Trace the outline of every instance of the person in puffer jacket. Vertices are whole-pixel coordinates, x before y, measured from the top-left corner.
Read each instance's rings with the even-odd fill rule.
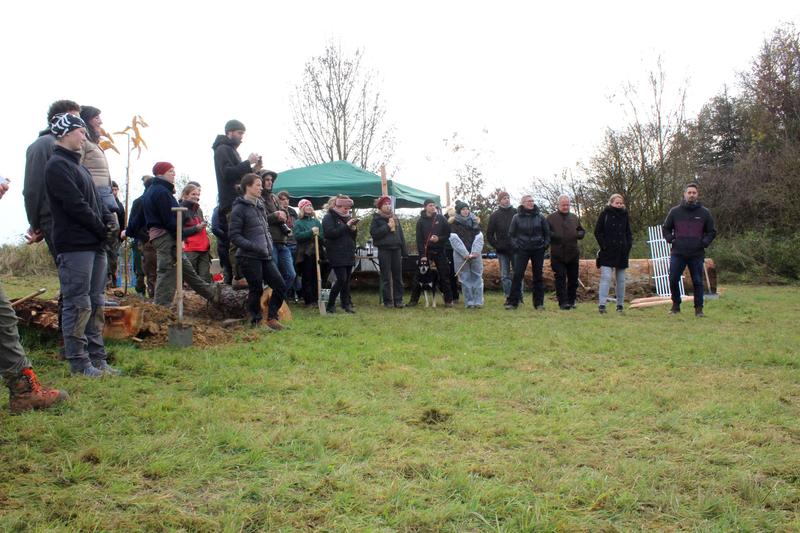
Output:
[[[544,294],[543,271],[544,255],[550,243],[550,237],[549,224],[543,216],[530,195],[524,195],[509,228],[509,234],[514,250],[514,272],[509,302],[504,308],[509,309],[516,309],[519,303],[518,299],[520,295],[525,272],[529,261],[533,264],[533,304],[536,310],[544,310]]]
[[[610,287],[613,269],[616,279],[616,312],[622,312],[625,292],[625,272],[629,264],[629,256],[633,241],[628,212],[625,206],[623,197],[619,194],[613,194],[610,198],[608,204],[599,217],[594,230],[595,237],[600,247],[597,257],[596,264],[600,271],[600,279],[598,292],[599,304],[599,313],[606,314],[606,303]]]
[[[699,202],[699,186],[694,182],[688,184],[685,189],[683,202],[670,210],[662,227],[665,240],[672,245],[670,261],[670,286],[673,305],[671,311],[672,315],[680,312],[681,298],[679,281],[684,270],[688,265],[694,288],[693,295],[696,317],[703,317],[704,293],[703,277],[705,248],[709,246],[716,236],[715,224],[710,211]]]
[[[269,301],[267,321],[266,325],[271,329],[276,331],[284,329],[279,321],[278,312],[285,298],[286,288],[280,273],[272,260],[273,243],[270,235],[266,212],[261,198],[263,183],[261,177],[253,173],[248,173],[241,179],[240,188],[244,194],[234,200],[230,218],[229,233],[232,244],[236,246],[237,261],[248,284],[248,292],[247,307],[251,317],[251,326],[256,327],[262,320],[261,297],[264,291],[263,287],[265,282],[272,288],[272,295]]]

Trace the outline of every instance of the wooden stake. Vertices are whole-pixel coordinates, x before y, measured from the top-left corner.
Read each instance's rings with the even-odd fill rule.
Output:
[[[381,165],[380,169],[381,181],[381,196],[388,196],[388,183],[386,175],[385,166]]]

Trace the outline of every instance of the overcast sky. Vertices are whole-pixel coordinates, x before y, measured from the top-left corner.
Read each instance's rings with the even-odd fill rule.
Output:
[[[107,131],[119,131],[138,113],[151,125],[143,133],[150,148],[131,163],[132,198],[140,191],[139,179],[157,161],[165,161],[204,184],[202,205],[209,212],[216,198],[211,142],[229,118],[238,118],[248,127],[241,153],[261,152],[266,166],[279,172],[296,166],[287,147],[291,129],[290,99],[307,59],[322,53],[328,40],[339,42],[345,50],[364,48],[366,65],[377,69],[397,141],[396,155],[389,163],[400,182],[443,195],[446,180],[453,182],[454,162],[442,141],[456,132],[467,144],[483,153],[479,162],[489,185],[503,185],[516,195],[535,177],[549,177],[590,157],[607,127],[624,123],[620,107],[608,98],[629,81],[640,82],[660,54],[668,76],[667,89],[674,93],[688,80],[688,116],[724,86],[737,87],[737,73],[747,68],[764,40],[780,23],[800,23],[800,2],[565,2],[545,7],[529,2],[403,2],[384,7],[383,2],[352,2],[344,0],[336,2],[130,2],[16,2],[4,5],[0,29],[2,88],[5,115],[0,130],[0,174],[12,180],[12,190],[0,202],[0,242],[18,241],[27,226],[21,195],[25,150],[45,124],[47,108],[52,101],[65,98],[100,108]],[[113,177],[124,187],[125,159],[107,151]],[[126,138],[116,137],[123,153]]]

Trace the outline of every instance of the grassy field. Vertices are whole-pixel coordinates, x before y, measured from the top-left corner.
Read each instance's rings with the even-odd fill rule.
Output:
[[[264,335],[261,341],[177,352],[166,348],[146,351],[122,343],[110,346],[126,377],[96,381],[70,377],[64,365],[53,360],[52,349],[31,351],[43,380],[70,390],[71,400],[55,410],[11,417],[0,403],[0,530],[371,531],[800,531],[800,287],[729,287],[722,299],[707,304],[707,319],[696,320],[690,312],[671,318],[664,307],[600,316],[594,304],[583,304],[574,312],[562,312],[549,300],[546,312],[535,312],[529,305],[514,312],[503,310],[500,296],[489,293],[485,310],[383,310],[374,294],[356,294],[357,314],[321,318],[315,310],[298,310],[290,331]],[[17,296],[28,290],[20,283],[5,288]]]

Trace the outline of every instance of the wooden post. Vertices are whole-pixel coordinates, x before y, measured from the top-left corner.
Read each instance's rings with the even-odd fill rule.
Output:
[[[385,166],[381,165],[380,169],[381,181],[381,196],[388,196],[388,183],[386,175]]]
[[[183,215],[188,209],[184,207],[175,207],[171,210],[176,213],[176,222],[177,226],[176,241],[176,290],[177,302],[178,322],[179,326],[183,324],[183,281],[182,262],[183,256],[182,233]]]
[[[449,181],[447,181],[445,185],[446,187],[446,199],[445,206],[450,206],[450,188]]]

